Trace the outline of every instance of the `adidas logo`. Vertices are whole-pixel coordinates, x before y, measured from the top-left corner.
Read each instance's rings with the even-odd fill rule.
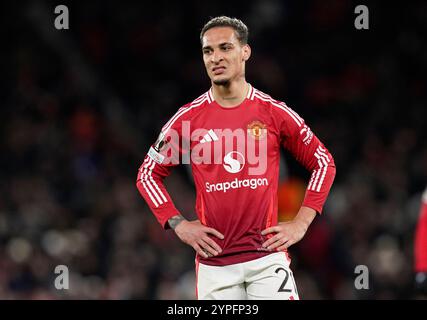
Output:
[[[209,142],[214,141],[218,141],[219,139],[215,133],[212,129],[210,129],[207,134],[204,135],[200,142],[201,143]]]

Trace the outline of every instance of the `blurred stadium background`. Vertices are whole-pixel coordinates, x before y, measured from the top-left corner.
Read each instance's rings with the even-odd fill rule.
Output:
[[[21,1],[1,4],[0,151],[0,299],[194,299],[194,253],[171,232],[162,230],[134,186],[137,169],[162,126],[180,106],[192,100],[210,87],[202,62],[198,36],[202,26],[210,17],[223,14],[239,17],[249,25],[253,55],[247,67],[247,80],[258,88],[285,102],[301,114],[334,155],[338,173],[323,215],[315,220],[305,238],[290,250],[301,297],[305,299],[411,299],[416,297],[413,291],[413,239],[421,192],[427,184],[427,79],[427,3],[422,1],[396,4],[365,1],[370,11],[370,30],[358,31],[354,27],[356,3],[340,0],[308,1],[253,0],[225,2],[186,1],[173,3],[161,0],[149,3],[112,1]],[[283,220],[291,218],[300,202],[308,175],[294,160],[284,156],[285,166],[281,172],[280,215]],[[194,188],[184,166],[167,179],[167,185],[178,208],[189,218],[194,217]],[[54,287],[54,267],[61,263],[70,269],[70,290],[57,291]],[[68,5],[71,29],[59,31],[54,28],[54,7],[60,4]],[[361,264],[370,269],[370,290],[354,290],[354,267]]]

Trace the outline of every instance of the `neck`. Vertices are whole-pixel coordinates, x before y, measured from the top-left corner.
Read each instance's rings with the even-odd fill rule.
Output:
[[[233,107],[238,105],[242,103],[246,97],[249,87],[248,83],[246,81],[244,77],[236,81],[233,81],[226,85],[217,85],[212,82],[212,91],[214,99],[217,103],[224,107]]]

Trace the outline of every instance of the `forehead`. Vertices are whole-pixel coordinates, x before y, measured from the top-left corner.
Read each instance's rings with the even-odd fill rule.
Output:
[[[230,27],[213,27],[205,32],[202,39],[202,43],[203,47],[208,46],[212,46],[219,45],[219,44],[227,42],[232,43],[237,43],[239,42],[237,38],[236,33],[234,29]]]

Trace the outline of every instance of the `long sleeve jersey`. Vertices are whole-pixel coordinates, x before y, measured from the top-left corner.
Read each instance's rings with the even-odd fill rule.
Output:
[[[311,174],[302,206],[313,208],[320,215],[334,179],[336,170],[332,155],[313,133],[300,116],[283,102],[279,101],[249,85],[248,93],[244,101],[237,106],[229,108],[223,107],[214,100],[211,89],[192,102],[181,107],[163,127],[157,141],[151,146],[138,172],[137,179],[137,188],[162,226],[168,228],[168,219],[180,213],[175,206],[163,183],[164,178],[168,176],[172,167],[182,163],[191,164],[196,190],[196,213],[202,224],[216,229],[224,235],[224,240],[212,237],[222,249],[222,253],[217,256],[208,258],[197,256],[198,261],[206,264],[219,266],[249,261],[272,253],[261,246],[271,235],[262,236],[261,231],[278,223],[278,204],[277,193],[278,187],[280,150],[282,146],[296,158]]]
[[[414,256],[415,258],[415,272],[427,272],[427,188],[423,193],[420,210],[415,236]]]

